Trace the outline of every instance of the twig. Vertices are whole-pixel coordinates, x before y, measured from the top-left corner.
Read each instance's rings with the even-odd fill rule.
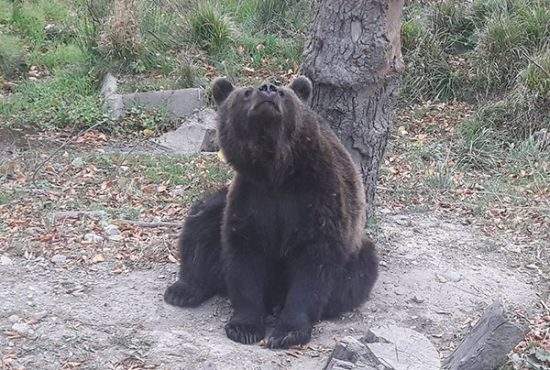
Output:
[[[545,73],[547,77],[550,77],[550,72],[548,71],[532,58],[525,52],[523,53],[526,58],[537,67],[544,73]]]
[[[71,137],[67,140],[42,162],[35,168],[32,176],[31,179],[32,182],[35,183],[35,178],[38,173],[43,166],[48,162],[63,149],[70,143],[74,141],[79,137],[84,134],[90,131],[104,122],[100,121],[86,129],[82,130],[76,135]]]
[[[55,221],[61,219],[77,219],[86,217],[91,218],[99,218],[101,219],[106,218],[107,214],[103,211],[59,211],[61,212],[56,212],[52,214],[52,219]]]
[[[168,227],[172,227],[179,228],[183,226],[182,223],[178,222],[164,222],[160,221],[156,222],[136,221],[132,220],[118,219],[119,220],[115,220],[115,222],[131,224],[139,227],[146,228]]]

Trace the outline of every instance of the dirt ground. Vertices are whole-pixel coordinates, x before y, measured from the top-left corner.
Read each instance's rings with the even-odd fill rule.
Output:
[[[372,324],[392,323],[411,328],[427,335],[443,357],[458,343],[461,336],[475,321],[486,306],[498,298],[521,317],[531,314],[539,299],[540,276],[518,264],[506,242],[487,239],[471,226],[430,213],[394,214],[387,210],[380,210],[377,231],[378,246],[381,257],[381,275],[370,300],[359,309],[335,321],[323,322],[317,325],[310,345],[303,349],[271,351],[258,346],[247,346],[233,343],[224,336],[223,326],[232,311],[226,299],[215,298],[196,309],[184,309],[167,306],[162,299],[163,289],[176,278],[177,264],[152,264],[150,268],[136,269],[127,273],[113,273],[113,263],[108,261],[85,267],[42,258],[4,257],[0,266],[0,346],[5,367],[35,369],[82,368],[87,369],[100,368],[135,369],[139,368],[182,369],[263,369],[270,368],[315,369],[323,366],[336,340],[347,335],[361,335]]]

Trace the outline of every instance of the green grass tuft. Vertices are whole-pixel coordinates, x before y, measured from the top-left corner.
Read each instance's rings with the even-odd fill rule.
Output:
[[[550,99],[550,50],[546,50],[536,55],[534,55],[526,68],[521,71],[519,75],[520,76],[519,80],[522,86],[523,86],[529,91],[543,98]]]
[[[197,45],[210,53],[219,53],[228,47],[234,41],[234,28],[232,23],[226,15],[222,15],[216,6],[209,2],[203,2],[198,5],[189,16],[188,20],[193,38]]]
[[[87,56],[79,47],[73,44],[57,44],[54,48],[43,53],[36,52],[31,56],[30,60],[33,65],[41,65],[46,67],[51,70],[60,69],[60,68],[65,69],[69,67],[74,68],[78,68],[84,66],[87,62]]]
[[[41,44],[45,38],[44,28],[46,24],[46,19],[40,8],[24,1],[19,1],[13,3],[12,18],[12,23],[20,32],[34,44]]]
[[[442,36],[442,40],[445,47],[451,50],[458,49],[472,48],[475,43],[473,39],[473,35],[476,27],[471,15],[471,7],[462,1],[454,0],[436,3],[433,8],[433,12],[431,16],[431,20],[434,33]]]

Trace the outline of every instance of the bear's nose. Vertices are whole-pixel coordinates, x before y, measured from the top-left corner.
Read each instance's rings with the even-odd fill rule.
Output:
[[[268,97],[276,94],[277,92],[278,91],[276,86],[272,84],[262,84],[258,89],[262,95],[267,96],[269,96]]]

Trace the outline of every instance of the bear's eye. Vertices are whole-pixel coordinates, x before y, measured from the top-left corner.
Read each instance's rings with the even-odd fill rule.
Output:
[[[251,95],[252,91],[253,90],[248,89],[250,90],[246,90],[244,94],[246,96],[244,97],[249,97]]]
[[[285,95],[283,91],[281,90],[278,91],[278,92],[281,97],[283,97]]]

